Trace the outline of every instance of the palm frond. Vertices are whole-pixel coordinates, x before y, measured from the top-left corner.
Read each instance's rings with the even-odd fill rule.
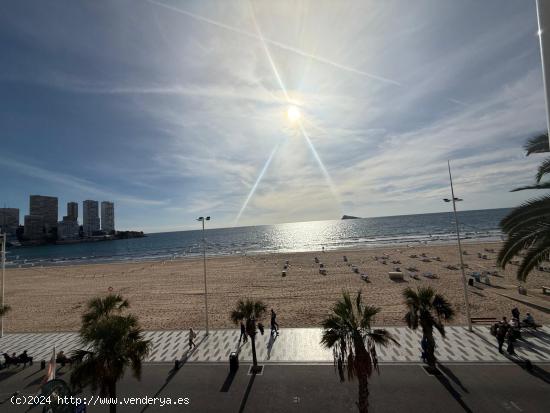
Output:
[[[543,177],[549,173],[550,173],[550,158],[547,158],[540,164],[537,171],[536,178],[535,177],[537,184],[538,182],[539,184]]]
[[[530,271],[542,262],[548,260],[550,257],[550,234],[547,234],[545,237],[531,248],[527,250],[527,254],[523,259],[518,269],[517,276],[518,280],[525,281]]]
[[[541,153],[550,151],[550,147],[549,142],[548,133],[542,133],[528,139],[524,145],[524,149],[526,150],[526,155],[528,156],[534,153]]]
[[[545,183],[541,183],[533,185],[529,185],[516,188],[515,188],[509,191],[511,192],[516,192],[524,190],[543,189],[549,189],[550,187],[550,182],[543,182]]]
[[[441,294],[435,294],[433,301],[433,306],[437,315],[445,320],[449,321],[453,318],[455,313],[450,302]]]

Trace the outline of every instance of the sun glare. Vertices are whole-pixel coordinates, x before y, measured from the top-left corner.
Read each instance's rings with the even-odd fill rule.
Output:
[[[297,106],[292,105],[288,107],[287,112],[287,117],[290,122],[293,123],[297,122],[301,117],[302,116],[300,110]]]

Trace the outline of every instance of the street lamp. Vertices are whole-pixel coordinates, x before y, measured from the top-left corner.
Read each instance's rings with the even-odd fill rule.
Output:
[[[2,281],[1,290],[1,295],[0,310],[4,310],[4,296],[5,274],[5,261],[6,249],[7,235],[5,232],[2,236],[2,249],[1,251],[2,255],[1,259],[2,267],[2,276],[1,283]],[[3,329],[4,325],[3,320],[4,316],[2,311],[2,315],[0,317],[0,338],[3,337]]]
[[[210,221],[210,216],[204,217],[201,216],[196,220],[202,222],[203,247],[203,256],[204,278],[204,283],[205,305],[205,309],[206,331],[207,336],[209,333],[208,311],[207,292],[206,266],[206,250],[205,227],[205,221]]]
[[[466,278],[464,270],[463,255],[461,245],[458,220],[456,208],[456,202],[462,201],[462,199],[455,197],[454,192],[451,172],[450,165],[450,161],[448,161],[448,167],[452,199],[444,198],[443,201],[446,202],[452,202],[453,206],[456,229],[457,240],[459,252],[461,273],[462,273],[462,277],[464,293],[467,319],[468,325],[468,330],[472,333],[472,327],[469,302],[467,286]]]

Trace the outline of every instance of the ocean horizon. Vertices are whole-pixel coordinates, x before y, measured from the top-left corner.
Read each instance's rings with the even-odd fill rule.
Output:
[[[208,256],[223,256],[268,253],[285,253],[370,247],[453,242],[456,237],[454,215],[449,212],[340,220],[314,221],[227,228],[205,229]],[[202,255],[202,230],[196,230],[150,233],[144,238],[139,238],[87,243],[8,248],[7,267],[21,267],[47,265],[57,265],[154,260],[166,260],[196,257]],[[458,211],[461,239],[472,240],[497,241],[503,239],[498,224],[511,208]]]

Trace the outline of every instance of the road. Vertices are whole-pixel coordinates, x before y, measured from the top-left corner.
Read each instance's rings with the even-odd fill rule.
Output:
[[[296,411],[311,412],[356,412],[357,382],[340,382],[332,365],[267,365],[262,375],[252,376],[247,375],[247,365],[241,364],[237,374],[232,377],[226,364],[185,364],[175,372],[169,363],[146,363],[143,368],[142,381],[138,381],[128,375],[118,385],[119,412],[288,412]],[[383,364],[380,375],[374,373],[370,381],[370,412],[537,412],[550,411],[550,364],[535,365],[532,373],[515,364],[447,364],[440,367],[443,374],[439,376],[429,376],[420,365],[411,363],[401,365]],[[25,412],[27,407],[12,405],[8,397],[17,389],[26,394],[35,394],[44,373],[36,363],[32,367],[0,370],[0,412]],[[157,397],[156,405],[123,405],[123,397],[141,397]],[[188,398],[188,404],[159,406],[169,397],[173,400]],[[108,406],[88,406],[88,412],[108,412]],[[67,366],[59,370],[58,377],[67,380],[70,374]],[[32,408],[30,412],[40,412],[40,408]]]

